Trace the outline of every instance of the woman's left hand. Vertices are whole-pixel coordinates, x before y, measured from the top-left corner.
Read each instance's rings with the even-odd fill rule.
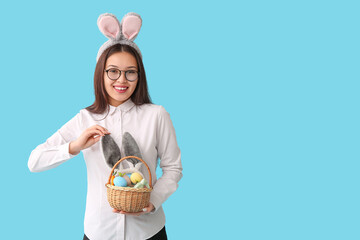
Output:
[[[128,215],[139,216],[143,214],[149,213],[154,209],[154,205],[151,203],[148,204],[150,205],[142,210],[144,211],[140,212],[131,213],[129,212],[121,211],[114,209],[113,210],[114,213],[119,213]]]

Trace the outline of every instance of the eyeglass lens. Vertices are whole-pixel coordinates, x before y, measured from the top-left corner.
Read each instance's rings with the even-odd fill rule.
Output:
[[[117,80],[121,75],[121,71],[117,69],[109,69],[107,72],[109,78],[113,80]],[[135,81],[138,77],[138,72],[133,70],[127,70],[129,71],[125,71],[125,78],[129,81]]]

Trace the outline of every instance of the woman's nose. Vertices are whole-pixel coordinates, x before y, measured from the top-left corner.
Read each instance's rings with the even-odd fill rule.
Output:
[[[119,79],[117,80],[121,83],[126,83],[127,81],[125,75],[125,73],[122,73]]]

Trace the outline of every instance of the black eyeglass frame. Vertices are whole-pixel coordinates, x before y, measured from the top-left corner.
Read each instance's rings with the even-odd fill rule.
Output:
[[[130,82],[134,82],[135,81],[139,78],[140,72],[141,71],[127,70],[126,71],[115,68],[111,68],[103,71],[106,72],[109,79],[114,81],[118,80],[121,76],[122,72],[125,72],[125,79]],[[108,73],[111,69],[112,70],[115,69],[119,71],[120,71],[119,77],[115,79],[110,78]],[[134,80],[129,80],[127,77],[127,73],[129,72],[136,72],[137,74],[137,78]]]

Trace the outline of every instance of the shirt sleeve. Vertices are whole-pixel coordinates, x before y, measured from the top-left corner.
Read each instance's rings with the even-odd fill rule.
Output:
[[[153,187],[150,198],[150,202],[154,205],[155,209],[153,212],[155,212],[169,196],[175,192],[178,187],[178,183],[182,177],[182,173],[181,152],[178,146],[175,131],[169,114],[161,105],[158,117],[157,140],[157,144],[158,158],[160,158],[160,166],[162,170],[163,174],[156,182]]]
[[[51,169],[56,167],[68,160],[76,156],[69,153],[69,146],[70,142],[76,139],[80,128],[81,119],[80,118],[80,112],[79,112],[59,129],[50,137],[43,143],[37,146],[31,153],[28,162],[28,167],[31,172],[39,172]]]

